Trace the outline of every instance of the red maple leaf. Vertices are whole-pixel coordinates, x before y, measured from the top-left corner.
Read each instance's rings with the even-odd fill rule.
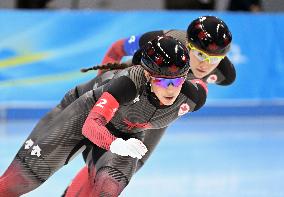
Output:
[[[213,51],[219,48],[218,47],[216,44],[217,43],[212,43],[210,44],[209,44],[208,48],[209,50],[213,50]]]
[[[127,129],[130,130],[134,128],[151,128],[151,127],[150,123],[145,122],[147,123],[135,123],[128,121],[130,120],[125,119],[124,120],[123,122],[127,125]]]
[[[182,111],[187,111],[188,110],[188,106],[186,105],[182,105],[184,106],[181,106]]]
[[[172,65],[167,69],[172,73],[176,73],[178,71],[178,67],[176,65]]]
[[[202,31],[198,33],[198,38],[200,39],[204,39],[206,37],[206,33]]]
[[[155,61],[157,65],[161,65],[163,61],[163,57],[159,56],[155,58],[157,59]]]

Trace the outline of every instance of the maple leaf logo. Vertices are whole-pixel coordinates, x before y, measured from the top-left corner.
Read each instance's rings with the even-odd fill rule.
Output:
[[[186,114],[188,111],[189,113],[190,108],[188,104],[187,103],[183,103],[180,107],[178,114],[178,116],[180,116]]]
[[[175,65],[173,65],[169,67],[168,70],[172,73],[176,73],[178,71],[178,67]]]

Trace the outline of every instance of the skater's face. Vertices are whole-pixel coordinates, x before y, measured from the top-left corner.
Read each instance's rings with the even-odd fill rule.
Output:
[[[217,67],[220,62],[225,56],[225,54],[219,55],[214,55],[208,54],[199,49],[195,47],[191,44],[189,42],[188,47],[190,50],[190,61],[191,69],[195,77],[199,78],[203,78],[204,77],[210,73]]]
[[[162,105],[172,105],[180,93],[182,86],[185,80],[185,77],[171,78],[172,79],[167,78],[163,78],[151,76],[150,75],[149,73],[145,71],[145,75],[146,77],[150,82],[151,86],[151,90],[157,97]]]

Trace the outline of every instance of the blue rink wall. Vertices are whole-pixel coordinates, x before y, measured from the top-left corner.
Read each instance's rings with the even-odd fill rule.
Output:
[[[236,67],[237,78],[234,84],[228,87],[218,87],[213,85],[209,87],[209,96],[208,103],[224,103],[234,105],[242,103],[254,105],[260,103],[282,102],[284,97],[284,60],[284,14],[275,14],[269,13],[261,14],[198,12],[189,11],[179,12],[153,11],[125,11],[121,12],[103,11],[70,11],[66,10],[58,11],[22,11],[0,10],[0,23],[1,27],[0,36],[0,104],[31,103],[57,103],[67,91],[77,84],[85,82],[95,76],[97,72],[90,72],[86,74],[80,73],[80,68],[95,65],[100,63],[108,47],[116,40],[140,34],[148,31],[164,29],[179,29],[186,30],[188,23],[199,15],[216,15],[225,20],[233,33],[233,43],[229,57]]]
[[[188,23],[193,19],[202,15],[215,15],[225,20],[233,33],[233,43],[229,57],[236,67],[237,79],[233,85],[226,87],[209,85],[209,96],[205,108],[196,114],[223,115],[235,114],[240,115],[248,114],[265,115],[272,113],[278,115],[283,114],[284,96],[284,14],[261,13],[257,14],[218,12],[203,12],[183,11],[179,12],[159,11],[125,11],[121,12],[107,11],[22,11],[0,10],[0,115],[0,119],[40,118],[45,112],[58,103],[65,93],[76,85],[87,81],[96,75],[96,71],[85,74],[79,72],[81,68],[99,64],[108,48],[112,43],[119,39],[141,34],[148,31],[164,29],[179,29],[186,30]]]
[[[233,43],[229,57],[237,69],[237,79],[233,85],[226,87],[209,86],[209,97],[205,107],[198,111],[181,117],[176,123],[172,124],[156,150],[143,169],[138,172],[121,196],[126,197],[144,197],[146,192],[148,197],[283,197],[284,163],[284,60],[284,14],[260,13],[256,14],[200,12],[132,11],[115,12],[109,11],[22,11],[0,10],[0,175],[4,172],[20,147],[38,120],[47,112],[58,103],[65,93],[76,85],[84,82],[95,76],[97,72],[80,73],[80,68],[99,64],[108,47],[116,40],[149,31],[163,29],[186,29],[189,21],[201,15],[216,15],[225,20],[233,33]],[[75,174],[84,165],[80,156],[58,172],[39,188],[23,197],[60,196]]]

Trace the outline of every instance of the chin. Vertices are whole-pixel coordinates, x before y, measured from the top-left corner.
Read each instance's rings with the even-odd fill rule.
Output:
[[[196,71],[197,72],[193,72],[194,76],[200,79],[206,76],[208,74],[206,73],[202,74],[204,73],[200,73]]]
[[[169,106],[173,104],[175,100],[175,99],[172,101],[165,100],[161,103],[163,103],[163,105]]]
[[[196,77],[200,79],[206,76],[206,74],[195,74]]]
[[[170,103],[166,102],[168,103],[162,103],[167,106],[171,106],[173,103],[174,102]]]

